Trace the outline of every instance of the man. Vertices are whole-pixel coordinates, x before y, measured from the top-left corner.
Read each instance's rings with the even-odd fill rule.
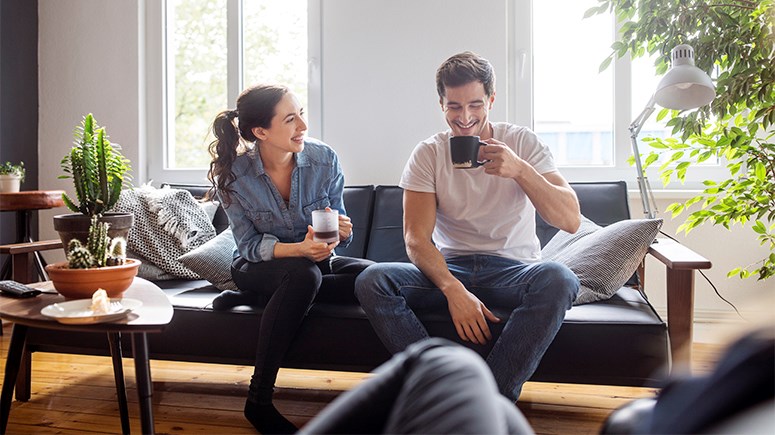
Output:
[[[492,64],[469,51],[450,57],[438,68],[436,81],[441,107],[450,128],[418,144],[406,165],[400,184],[404,191],[404,239],[411,263],[384,263],[371,266],[357,278],[355,292],[376,332],[389,351],[397,354],[412,343],[427,338],[428,333],[407,303],[405,295],[414,292],[441,292],[446,300],[454,327],[462,341],[482,346],[493,339],[488,322],[505,322],[503,330],[486,359],[502,394],[516,402],[524,383],[533,373],[560,326],[578,291],[578,279],[566,266],[550,262],[540,262],[540,247],[535,232],[535,210],[553,226],[572,233],[580,226],[579,204],[574,192],[555,167],[550,151],[529,129],[505,123],[490,123],[488,116],[495,100],[495,78]],[[454,169],[450,158],[449,141],[450,136],[478,136],[487,145],[480,148],[479,160],[487,162],[475,169]],[[508,318],[497,318],[488,307],[504,308],[511,311]]]

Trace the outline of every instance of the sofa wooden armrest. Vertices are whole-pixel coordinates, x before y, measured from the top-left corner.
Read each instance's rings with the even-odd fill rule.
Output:
[[[37,252],[62,248],[62,242],[59,240],[49,240],[45,241],[26,242],[6,245],[0,245],[0,254],[7,254],[11,256],[12,272],[12,278],[21,283],[28,283],[33,282],[33,276],[31,267],[33,263],[33,255]]]
[[[694,296],[694,270],[709,269],[712,265],[710,261],[683,245],[672,240],[660,238],[650,246],[648,253],[666,265],[667,315],[667,321],[673,363],[684,364],[688,365],[691,360],[691,346],[693,322]]]

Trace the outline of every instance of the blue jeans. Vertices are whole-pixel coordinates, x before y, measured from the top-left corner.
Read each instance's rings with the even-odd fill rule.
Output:
[[[469,291],[475,295],[493,312],[509,312],[507,319],[500,316],[503,329],[486,359],[501,393],[515,402],[519,396],[523,383],[531,377],[562,324],[566,311],[570,309],[578,291],[579,281],[575,274],[565,266],[554,262],[527,263],[490,255],[469,255],[446,259],[450,271]],[[430,336],[418,318],[414,310],[423,311],[448,312],[447,302],[441,291],[415,266],[409,263],[378,263],[367,268],[356,279],[355,292],[374,329],[387,349],[393,353],[402,352],[407,346]]]

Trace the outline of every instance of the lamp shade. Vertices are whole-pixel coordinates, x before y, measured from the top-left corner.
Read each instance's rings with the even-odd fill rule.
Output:
[[[709,76],[695,65],[693,47],[683,44],[675,47],[671,53],[672,67],[660,81],[654,96],[656,103],[665,108],[679,110],[693,109],[707,104],[715,98],[715,87]]]

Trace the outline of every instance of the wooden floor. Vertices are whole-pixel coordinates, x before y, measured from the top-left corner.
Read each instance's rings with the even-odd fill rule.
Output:
[[[13,401],[8,428],[10,434],[77,433],[120,433],[120,425],[110,358],[39,353],[33,358],[32,397],[27,403]],[[154,383],[154,411],[156,432],[167,434],[246,434],[255,432],[242,416],[247,384],[253,368],[242,366],[151,361],[151,370]],[[604,419],[613,409],[636,398],[654,396],[655,389],[565,384],[527,383],[518,404],[538,434],[597,434]],[[340,393],[357,385],[367,374],[282,369],[278,381],[277,408],[297,425],[302,426]],[[140,427],[132,359],[125,359],[131,427],[138,434]],[[694,344],[694,369],[696,373],[706,372],[718,356],[719,346]],[[7,323],[0,341],[0,373],[4,373],[5,362],[11,330]]]

